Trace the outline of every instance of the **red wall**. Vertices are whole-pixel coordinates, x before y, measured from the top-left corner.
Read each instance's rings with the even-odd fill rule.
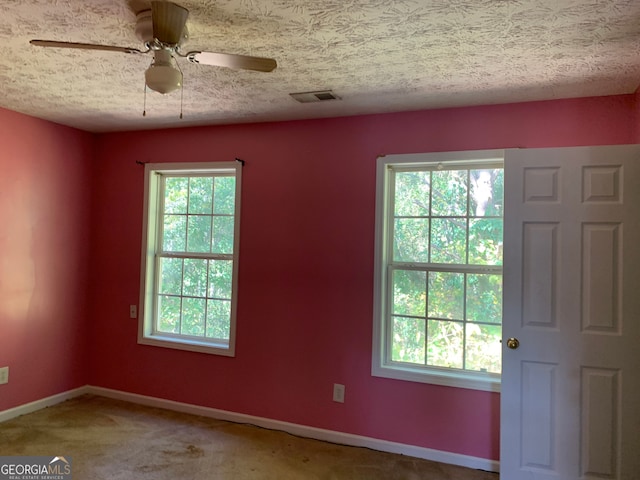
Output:
[[[227,410],[490,459],[499,457],[499,394],[481,392],[371,377],[375,171],[376,157],[381,154],[523,147],[543,147],[632,143],[640,141],[636,96],[620,96],[291,122],[109,134],[98,136],[95,168],[91,286],[91,384]],[[228,161],[238,157],[244,159],[241,224],[237,356],[232,358],[137,345],[137,322],[128,318],[128,305],[138,302],[143,188],[143,168],[134,162],[201,161]],[[346,384],[346,402],[340,405],[331,401],[333,383]]]
[[[0,411],[78,387],[88,383],[87,354],[87,257],[89,250],[90,167],[93,154],[93,137],[89,134],[6,110],[0,109],[0,367],[9,366],[9,383],[0,387]]]

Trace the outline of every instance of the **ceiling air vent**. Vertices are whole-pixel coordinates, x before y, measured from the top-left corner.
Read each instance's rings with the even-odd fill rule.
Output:
[[[340,98],[330,90],[321,90],[323,91],[318,91],[295,93],[291,93],[290,96],[300,103],[305,103],[326,101],[333,100],[340,100]]]

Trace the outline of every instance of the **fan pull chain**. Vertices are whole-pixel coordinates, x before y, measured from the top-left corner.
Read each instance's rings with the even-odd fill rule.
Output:
[[[183,82],[181,82],[181,97],[180,110],[180,114],[179,118],[182,119],[183,117]]]
[[[183,97],[184,89],[183,82],[181,82],[180,87],[181,98],[180,101],[180,113],[179,118],[183,120]],[[144,94],[143,97],[143,117],[146,117],[146,107],[147,85],[145,80]],[[180,69],[180,73],[182,74],[182,72]]]
[[[177,67],[180,72],[181,76],[180,89],[181,93],[180,108],[180,114],[179,119],[183,119],[183,98],[184,80],[184,76],[181,68],[179,64],[180,63],[175,62],[175,63]]]
[[[143,109],[143,117],[146,117],[146,99],[147,89],[146,80],[145,82],[144,92]]]

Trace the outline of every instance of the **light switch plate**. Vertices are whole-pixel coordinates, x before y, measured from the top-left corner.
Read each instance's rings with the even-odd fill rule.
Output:
[[[345,397],[345,386],[341,384],[334,384],[333,389],[333,401],[340,403],[344,403]]]

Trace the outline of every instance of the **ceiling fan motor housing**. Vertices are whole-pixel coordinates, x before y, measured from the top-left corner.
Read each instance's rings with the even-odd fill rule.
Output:
[[[135,35],[143,44],[149,48],[153,48],[155,43],[153,23],[152,10],[144,10],[137,13],[136,18]],[[188,28],[186,24],[183,28],[179,41],[176,47],[181,46],[188,38]]]
[[[136,36],[139,40],[145,44],[152,42],[154,38],[153,35],[153,30],[152,15],[151,10],[145,10],[138,13],[136,17],[136,23],[135,32]]]

